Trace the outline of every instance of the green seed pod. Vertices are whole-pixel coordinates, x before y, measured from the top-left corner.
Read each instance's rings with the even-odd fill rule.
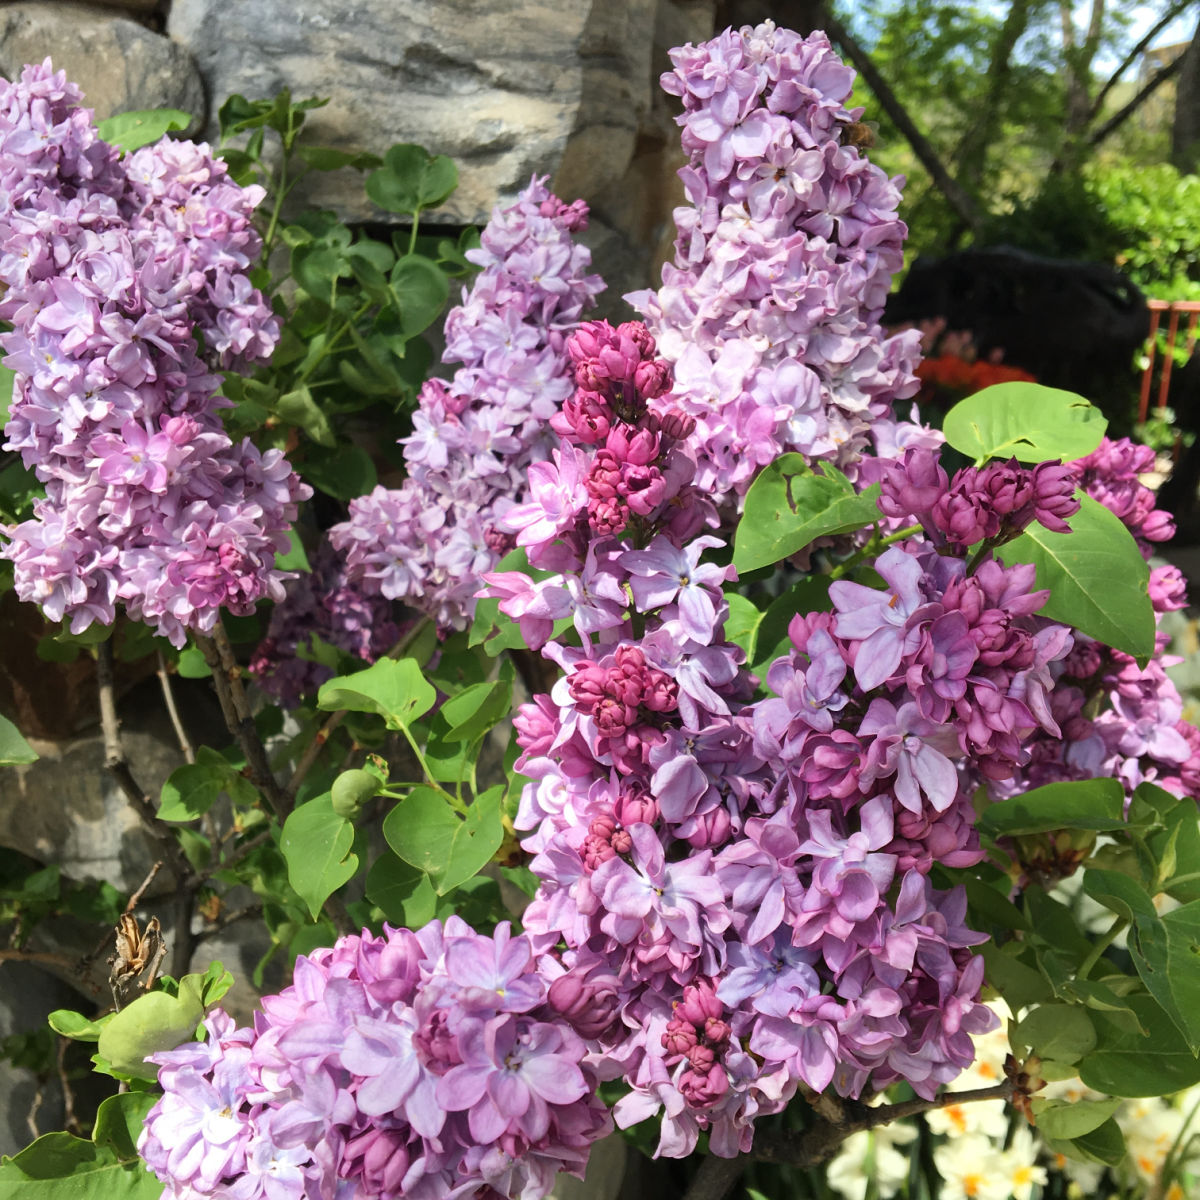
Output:
[[[352,769],[343,773],[334,781],[331,791],[332,808],[336,814],[349,820],[356,820],[363,808],[378,792],[382,782],[368,770]]]

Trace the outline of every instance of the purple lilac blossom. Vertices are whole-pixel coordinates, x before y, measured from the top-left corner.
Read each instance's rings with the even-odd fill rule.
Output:
[[[279,336],[278,324],[246,274],[261,245],[250,218],[263,190],[236,186],[206,146],[165,140],[122,159],[99,139],[79,91],[45,62],[0,87],[0,285],[0,317],[14,326],[0,341],[16,377],[5,448],[18,451],[46,488],[32,519],[5,530],[1,553],[13,562],[16,593],[78,633],[94,622],[112,624],[118,604],[179,646],[189,630],[208,632],[223,609],[247,615],[264,596],[281,600],[286,573],[275,567],[300,501],[310,494],[279,451],[233,444],[222,429],[216,370],[267,358]]]
[[[698,484],[723,505],[744,494],[757,470],[788,449],[851,468],[879,422],[883,443],[902,442],[891,414],[892,402],[915,394],[919,337],[914,330],[886,339],[879,323],[892,274],[901,264],[905,227],[896,214],[900,188],[850,144],[846,130],[862,113],[846,108],[855,73],[836,57],[824,32],[803,38],[768,22],[671,51],[674,70],[661,76],[663,89],[682,100],[682,139],[691,162],[680,172],[690,205],[676,210],[675,260],[664,267],[660,290],[630,295],[674,372],[673,390],[656,403],[675,406],[697,419]]]
[[[350,504],[350,518],[330,531],[331,543],[344,555],[348,580],[368,592],[399,600],[432,616],[443,629],[462,628],[472,615],[480,577],[519,542],[502,518],[515,505],[533,503],[548,490],[526,480],[529,466],[549,459],[554,440],[547,424],[573,390],[565,338],[604,285],[587,271],[591,254],[572,237],[586,226],[586,205],[562,203],[535,177],[512,205],[497,208],[482,235],[481,248],[467,254],[482,270],[446,321],[445,361],[463,363],[451,381],[429,380],[421,391],[412,435],[403,442],[409,475],[400,489],[379,488]]]
[[[535,957],[531,941],[502,923],[491,938],[476,934],[457,917],[428,925],[419,933],[387,928],[383,937],[351,936],[297,961],[293,986],[265,999],[252,1029],[237,1029],[219,1009],[205,1018],[206,1042],[155,1055],[163,1096],[147,1116],[138,1151],[173,1197],[229,1196],[239,1200],[290,1200],[335,1194],[346,1200],[424,1200],[485,1194],[532,1200],[548,1194],[560,1169],[582,1175],[591,1143],[612,1128],[607,1110],[595,1095],[599,1079],[587,1016],[604,1009],[613,981],[584,969],[574,973],[549,956]]]

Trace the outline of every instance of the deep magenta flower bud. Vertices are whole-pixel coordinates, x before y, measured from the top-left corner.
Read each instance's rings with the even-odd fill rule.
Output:
[[[947,475],[940,465],[938,453],[922,448],[909,448],[901,460],[882,460],[881,492],[877,503],[881,511],[887,516],[898,519],[917,517],[928,513],[949,488]]]
[[[713,1048],[700,1044],[696,1044],[689,1049],[686,1056],[694,1071],[705,1076],[711,1070],[716,1061],[716,1055]]]
[[[681,1093],[692,1108],[708,1108],[717,1102],[729,1089],[728,1077],[723,1066],[715,1063],[706,1075],[693,1071],[687,1071],[681,1077],[678,1085]]]
[[[712,986],[708,982],[701,981],[684,987],[683,998],[676,1008],[676,1016],[689,1021],[701,1028],[709,1018],[720,1018],[723,1013],[723,1007]]]
[[[637,429],[619,424],[611,429],[606,439],[605,449],[618,463],[642,466],[652,463],[659,457],[660,443],[658,435],[646,429]]]
[[[658,819],[659,809],[654,797],[642,787],[636,785],[619,797],[616,806],[616,815],[621,825],[626,827],[641,822],[652,824]]]
[[[617,333],[623,338],[629,340],[636,348],[640,357],[647,359],[652,359],[656,352],[656,342],[646,325],[640,321],[623,322],[617,329]]]
[[[658,417],[659,427],[664,435],[675,440],[683,440],[690,436],[695,429],[696,423],[695,418],[676,409],[672,409]]]
[[[715,1017],[709,1017],[706,1021],[704,1027],[704,1036],[710,1043],[719,1048],[726,1044],[731,1034],[731,1027],[726,1021]]]
[[[611,837],[610,842],[612,848],[615,854],[620,855],[626,855],[630,853],[633,845],[632,838],[628,830],[621,829],[614,832]]]
[[[547,995],[547,1002],[550,1008],[571,1024],[583,1038],[598,1038],[613,1024],[619,1009],[619,982],[615,975],[599,972],[583,972],[574,969],[551,983]]]
[[[724,806],[713,809],[694,820],[695,827],[686,839],[693,848],[698,850],[722,845],[728,840],[732,826],[730,817]]]
[[[639,362],[634,371],[633,381],[638,393],[645,399],[657,398],[667,390],[671,382],[671,372],[669,366],[661,360]]]
[[[1062,533],[1071,532],[1065,520],[1079,512],[1080,503],[1075,493],[1078,485],[1077,473],[1070,467],[1059,462],[1043,462],[1036,464],[1031,473],[1031,481],[1034,494],[1034,515],[1041,524],[1052,531]]]
[[[666,1030],[661,1038],[662,1044],[670,1056],[685,1056],[697,1044],[698,1038],[696,1028],[689,1022],[674,1016],[668,1024]]]

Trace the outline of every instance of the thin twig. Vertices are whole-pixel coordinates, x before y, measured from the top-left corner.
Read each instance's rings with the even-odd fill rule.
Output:
[[[196,760],[195,753],[188,736],[176,704],[173,687],[164,656],[160,649],[157,653],[158,667],[157,672],[166,705],[182,754],[188,764],[194,764]]]
[[[67,1132],[78,1134],[81,1129],[75,1112],[74,1095],[66,1065],[65,1058],[72,1039],[59,1035],[56,1053],[56,1068],[63,1096],[64,1128]]]
[[[105,751],[105,765],[137,813],[143,825],[162,850],[164,858],[170,862],[180,884],[184,884],[195,876],[171,828],[159,821],[153,801],[136,780],[126,757],[121,740],[115,698],[112,642],[104,640],[96,648],[96,661],[99,704]]]
[[[263,906],[259,904],[253,904],[233,911],[227,914],[200,931],[197,936],[198,942],[217,935],[230,926],[242,920],[262,916]]]
[[[685,1200],[724,1200],[738,1180],[751,1160],[752,1155],[740,1155],[734,1158],[723,1158],[710,1153],[702,1162],[685,1195]]]
[[[241,680],[241,668],[237,663],[223,626],[218,622],[211,637],[196,635],[196,641],[210,669],[228,731],[238,742],[246,758],[251,780],[263,792],[280,822],[287,818],[290,807],[271,769],[266,751],[248,706]]]

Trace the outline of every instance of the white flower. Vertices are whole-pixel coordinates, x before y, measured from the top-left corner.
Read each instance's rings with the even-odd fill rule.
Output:
[[[908,1176],[910,1160],[909,1152],[898,1150],[897,1146],[905,1146],[917,1135],[913,1125],[895,1123],[853,1134],[844,1142],[840,1151],[827,1167],[827,1183],[848,1200],[865,1200],[869,1183],[873,1179],[881,1200],[895,1195]]]

